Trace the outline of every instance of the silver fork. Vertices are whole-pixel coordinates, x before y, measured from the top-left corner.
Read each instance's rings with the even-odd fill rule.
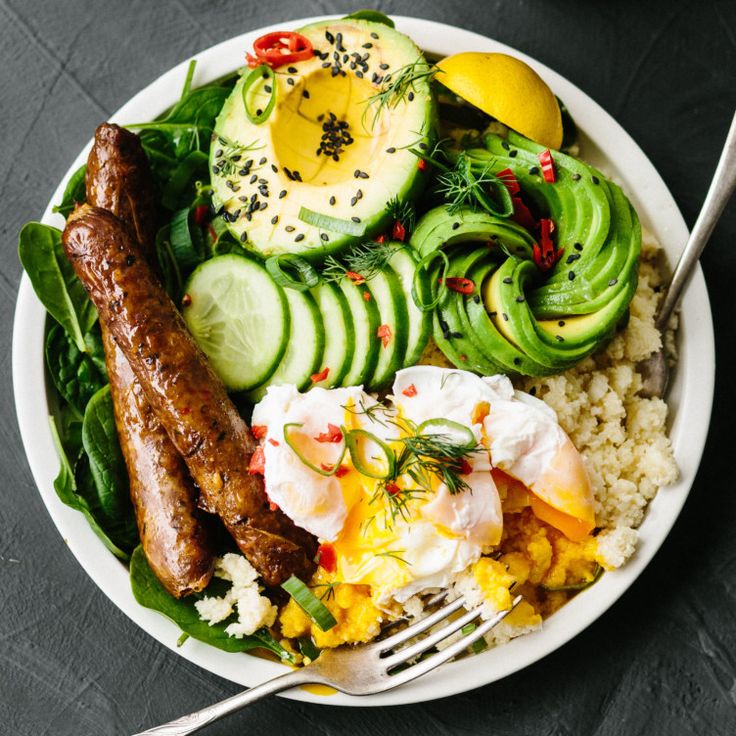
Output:
[[[510,609],[500,612],[491,618],[478,624],[474,630],[423,660],[412,663],[412,660],[479,618],[481,612],[477,607],[450,621],[444,626],[407,646],[400,648],[422,633],[446,620],[465,606],[464,598],[455,599],[413,624],[386,638],[366,645],[323,650],[317,660],[307,666],[293,670],[220,702],[166,724],[132,735],[137,736],[187,736],[261,698],[295,687],[310,684],[327,685],[349,695],[370,695],[390,690],[424,675],[457,656],[487,633],[510,613],[523,598],[518,595],[513,601]],[[396,671],[403,664],[405,669]]]

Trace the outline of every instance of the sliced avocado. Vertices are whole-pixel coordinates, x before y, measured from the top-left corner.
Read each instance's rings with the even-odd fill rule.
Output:
[[[419,77],[394,97],[389,87],[399,74],[427,70],[426,62],[417,46],[406,36],[387,25],[358,18],[342,18],[310,24],[298,31],[312,42],[316,53],[312,58],[276,69],[275,77],[248,78],[260,70],[248,70],[237,83],[217,119],[210,158],[215,207],[220,207],[232,233],[249,249],[263,256],[281,253],[296,253],[309,258],[320,258],[383,231],[391,219],[385,205],[393,196],[409,202],[420,193],[426,177],[409,147],[432,145],[436,124],[435,104],[427,77]],[[246,114],[245,104],[253,114],[265,109],[274,93],[276,103],[266,121],[257,125]],[[385,93],[383,107],[374,100],[376,93]]]

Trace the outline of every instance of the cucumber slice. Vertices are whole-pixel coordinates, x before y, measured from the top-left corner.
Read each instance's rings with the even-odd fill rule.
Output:
[[[319,371],[324,352],[325,334],[321,313],[313,296],[308,292],[302,292],[292,289],[284,289],[291,318],[291,333],[284,356],[273,375],[264,383],[249,393],[249,397],[254,403],[261,400],[269,386],[293,384],[300,390],[304,390],[311,386],[311,376]]]
[[[379,346],[377,363],[373,374],[368,381],[368,390],[376,390],[391,382],[395,373],[403,364],[406,355],[408,326],[409,320],[406,301],[399,278],[391,268],[375,274],[367,284],[379,310],[379,326],[372,338]],[[386,330],[386,337],[379,336],[379,330]]]
[[[339,385],[350,367],[355,345],[355,332],[350,310],[345,296],[340,288],[334,283],[324,282],[311,290],[319,308],[324,326],[325,338],[324,356],[317,372],[329,369],[326,379],[312,385],[326,387]]]
[[[208,358],[213,369],[230,391],[248,390],[264,382],[272,374],[285,352],[290,332],[290,315],[285,295],[260,263],[240,255],[222,255],[206,261],[192,273],[184,290],[191,300],[182,310],[187,327],[199,346]]]
[[[357,285],[347,278],[343,278],[338,285],[346,299],[350,311],[354,334],[354,350],[349,368],[342,380],[342,386],[362,385],[368,381],[373,374],[378,357],[378,350],[381,344],[376,335],[378,328],[381,323],[378,307],[370,291],[365,284]]]
[[[425,348],[432,328],[431,313],[419,310],[412,297],[412,286],[417,262],[413,256],[414,250],[408,247],[397,250],[388,263],[397,276],[403,293],[403,299],[407,306],[408,320],[406,353],[403,362],[403,366],[412,366],[417,363]],[[419,297],[426,302],[430,301],[430,285],[426,280],[422,280],[420,286],[423,292]]]

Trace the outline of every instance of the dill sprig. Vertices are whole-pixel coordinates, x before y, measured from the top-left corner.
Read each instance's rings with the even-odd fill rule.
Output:
[[[247,153],[264,147],[258,145],[259,141],[255,141],[249,145],[242,144],[219,133],[212,145],[215,146],[215,165],[218,170],[216,173],[224,177],[233,175],[237,170],[243,166],[242,158]]]
[[[366,106],[363,114],[364,124],[366,115],[371,108],[375,108],[370,128],[374,127],[384,109],[395,109],[410,93],[416,92],[416,85],[420,82],[430,82],[439,71],[437,67],[427,64],[423,57],[418,57],[416,60],[386,75],[383,79],[378,91],[365,100]]]
[[[319,600],[328,600],[334,599],[335,595],[335,588],[343,583],[341,581],[335,581],[328,583],[320,583],[312,585],[313,589],[322,588],[326,589],[319,596]]]
[[[354,247],[339,259],[333,256],[328,256],[325,260],[321,275],[324,282],[338,281],[345,277],[347,272],[358,274],[366,281],[370,280],[380,272],[386,269],[388,263],[396,252],[403,246],[389,243],[367,242]]]
[[[383,404],[379,402],[367,406],[362,398],[359,401],[358,408],[351,404],[341,405],[342,408],[352,414],[365,416],[371,421],[382,425],[387,428],[387,422],[379,418],[378,414],[388,415],[388,408]]]
[[[397,195],[387,202],[386,206],[386,210],[394,221],[398,221],[405,229],[407,235],[413,231],[416,223],[416,211],[413,203],[409,201],[401,201]]]
[[[396,550],[389,550],[382,552],[376,554],[376,556],[383,557],[392,558],[408,566],[412,565],[405,558],[400,556],[406,553],[406,549],[398,549]]]

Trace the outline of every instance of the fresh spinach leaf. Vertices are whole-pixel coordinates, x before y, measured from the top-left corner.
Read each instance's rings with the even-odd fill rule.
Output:
[[[66,218],[74,208],[76,204],[84,203],[86,200],[85,177],[86,173],[86,164],[82,164],[70,177],[65,188],[60,204],[53,207],[53,212],[60,213]]]
[[[46,364],[53,383],[60,395],[78,414],[81,418],[90,399],[107,382],[91,355],[94,348],[92,344],[93,337],[84,336],[90,352],[81,352],[59,324],[53,323],[47,336],[45,348]]]
[[[60,500],[68,506],[82,513],[85,517],[93,530],[109,551],[122,560],[128,560],[130,555],[113,541],[98,521],[89,503],[78,491],[77,476],[83,474],[86,458],[83,453],[77,456],[73,463],[71,462],[64,445],[71,444],[68,438],[63,442],[54,417],[49,417],[51,431],[60,461],[60,470],[54,482],[54,488]],[[77,423],[77,431],[81,427],[81,423]]]
[[[183,632],[196,639],[228,652],[243,652],[258,648],[262,648],[272,652],[286,662],[294,663],[293,655],[281,646],[266,629],[262,629],[249,636],[238,639],[225,633],[227,622],[222,622],[211,626],[200,618],[194,604],[197,599],[207,595],[216,595],[215,587],[219,581],[215,580],[202,594],[178,600],[169,594],[154,575],[147,562],[143,549],[139,546],[133,552],[130,564],[130,574],[132,591],[138,603],[161,613],[176,623]]]
[[[176,210],[189,205],[196,196],[196,182],[208,176],[208,157],[204,152],[197,150],[188,154],[176,167],[164,187],[162,197],[162,204],[169,209]]]
[[[83,337],[90,329],[97,318],[96,311],[63,251],[61,233],[58,229],[36,222],[29,222],[20,231],[18,249],[20,261],[29,277],[36,293],[46,309],[57,322],[65,329],[81,352],[88,351]]]
[[[77,476],[78,491],[84,495],[91,508],[108,534],[119,547],[128,550],[133,548],[137,542],[138,536],[132,505],[130,500],[128,474],[119,444],[110,389],[108,385],[98,391],[90,400],[85,409],[82,430],[82,443],[89,462],[89,475],[85,474],[83,462]]]

